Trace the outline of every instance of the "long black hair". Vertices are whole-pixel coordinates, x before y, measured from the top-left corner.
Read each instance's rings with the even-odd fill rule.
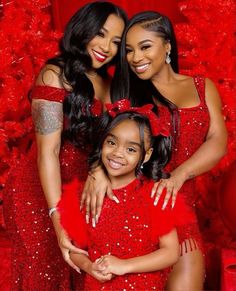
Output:
[[[122,37],[119,60],[117,64],[112,83],[111,92],[111,96],[112,102],[114,102],[121,99],[128,98],[133,106],[141,106],[148,103],[154,104],[153,98],[168,108],[172,115],[173,125],[175,130],[177,127],[178,117],[176,117],[176,106],[161,94],[156,88],[150,80],[143,80],[138,78],[134,72],[130,68],[126,56],[126,36],[131,27],[139,23],[143,29],[154,32],[160,37],[171,44],[171,51],[170,55],[171,61],[171,66],[177,74],[179,70],[178,63],[178,55],[177,44],[173,26],[168,17],[157,12],[153,11],[145,11],[135,15],[129,20]]]
[[[148,178],[150,178],[156,181],[162,178],[168,178],[169,174],[164,172],[164,167],[169,161],[171,157],[171,137],[167,137],[160,135],[154,137],[151,132],[150,123],[149,119],[145,116],[139,113],[131,111],[125,111],[127,112],[119,113],[114,119],[106,112],[103,114],[98,123],[95,132],[95,137],[96,143],[89,157],[89,165],[91,169],[98,166],[103,166],[101,154],[103,145],[106,138],[112,129],[116,127],[120,123],[125,120],[131,120],[135,121],[139,129],[141,145],[141,151],[142,153],[138,164],[136,168],[136,177],[141,173]],[[148,162],[143,163],[145,157],[144,130],[148,135],[150,146],[153,150],[151,157]]]
[[[64,114],[67,119],[66,127],[63,133],[63,137],[78,146],[83,147],[90,142],[92,124],[95,119],[91,113],[91,108],[94,96],[94,89],[92,83],[84,73],[92,68],[92,61],[87,51],[86,46],[99,32],[110,15],[114,14],[123,19],[126,25],[127,19],[125,12],[117,6],[109,2],[103,2],[95,1],[84,6],[74,14],[66,26],[64,34],[59,45],[60,53],[58,56],[47,61],[48,64],[52,64],[58,66],[60,69],[60,77],[63,83],[68,83],[72,90],[64,100],[63,108]],[[108,64],[97,70],[98,74],[105,78],[107,75]]]

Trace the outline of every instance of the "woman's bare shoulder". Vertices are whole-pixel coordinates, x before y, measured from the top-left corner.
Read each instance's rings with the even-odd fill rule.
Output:
[[[41,70],[36,80],[36,85],[47,86],[58,88],[62,88],[68,90],[72,89],[71,88],[68,83],[66,83],[61,74],[61,68],[58,67],[58,66],[50,64],[46,64]]]

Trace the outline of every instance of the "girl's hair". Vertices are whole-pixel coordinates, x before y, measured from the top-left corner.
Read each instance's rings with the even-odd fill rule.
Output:
[[[174,116],[176,111],[176,106],[162,95],[155,87],[151,81],[152,80],[143,80],[138,78],[134,72],[130,68],[126,56],[126,36],[131,27],[138,24],[145,30],[155,32],[157,36],[162,38],[165,42],[170,42],[171,46],[171,51],[170,55],[171,61],[171,65],[174,71],[178,73],[178,55],[176,39],[173,26],[168,17],[154,11],[146,11],[134,15],[129,21],[123,34],[120,51],[120,57],[115,69],[114,77],[112,82],[111,95],[112,102],[129,97],[129,99],[133,106],[141,106],[148,103],[154,104],[153,98],[168,108],[172,115],[173,125],[175,131],[177,127],[178,117]]]
[[[72,88],[72,92],[64,99],[63,109],[68,122],[63,134],[64,138],[68,139],[75,144],[82,147],[90,141],[92,124],[94,119],[91,113],[91,107],[94,96],[94,91],[92,83],[85,74],[92,66],[92,61],[86,49],[87,44],[97,35],[109,16],[112,14],[116,15],[121,18],[126,25],[127,19],[125,12],[117,6],[109,2],[99,2],[97,1],[84,6],[73,15],[67,25],[59,46],[60,52],[58,56],[48,60],[47,63],[55,65],[60,68],[60,78],[62,83],[68,83]],[[98,74],[103,77],[107,77],[107,69],[108,65],[104,65],[101,69],[97,70]],[[108,64],[110,65],[115,61],[113,58],[113,61]]]
[[[142,153],[138,164],[135,171],[137,177],[141,171],[146,177],[157,181],[162,178],[168,178],[169,174],[165,173],[163,170],[165,166],[171,158],[171,138],[160,135],[156,137],[152,136],[149,119],[145,116],[139,113],[135,112],[128,111],[119,114],[113,119],[106,111],[100,119],[94,133],[96,144],[89,158],[89,165],[91,169],[99,165],[103,166],[101,156],[102,148],[105,140],[108,135],[112,129],[116,127],[119,123],[127,119],[135,121],[139,129],[140,134],[141,146],[141,151]],[[152,155],[148,162],[143,163],[145,156],[144,131],[148,134],[150,145],[153,149]],[[142,164],[143,164],[143,168],[141,169]]]

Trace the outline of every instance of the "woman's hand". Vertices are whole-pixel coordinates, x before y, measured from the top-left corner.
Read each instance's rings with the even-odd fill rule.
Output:
[[[151,198],[154,198],[154,205],[156,206],[158,203],[160,198],[163,193],[163,190],[166,194],[165,195],[164,202],[161,209],[165,209],[171,197],[171,207],[173,208],[175,204],[177,197],[178,191],[179,191],[186,180],[186,179],[185,175],[181,173],[176,170],[171,173],[171,177],[167,179],[162,179],[154,184],[151,194]]]
[[[74,269],[79,273],[80,273],[80,269],[74,264],[70,257],[70,252],[87,255],[89,254],[85,251],[74,246],[71,241],[67,234],[60,224],[60,220],[59,213],[55,212],[54,212],[52,216],[52,220],[56,234],[58,242],[59,248],[61,249],[62,255],[65,261]]]
[[[103,256],[97,260],[96,261],[97,264],[100,269],[104,275],[110,274],[117,275],[123,275],[126,273],[126,269],[125,260],[123,260],[111,255],[106,255],[104,256]]]
[[[109,198],[113,200],[117,203],[119,203],[118,198],[113,195],[110,181],[106,175],[101,167],[97,167],[92,173],[90,173],[86,181],[83,192],[81,198],[81,210],[85,204],[86,208],[86,222],[89,223],[90,217],[90,212],[92,216],[92,225],[95,227],[101,213],[104,198],[106,194]]]

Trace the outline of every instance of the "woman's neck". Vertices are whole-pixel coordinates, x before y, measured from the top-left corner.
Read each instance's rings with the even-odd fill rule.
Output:
[[[162,70],[155,75],[153,76],[151,80],[153,84],[158,86],[158,84],[167,84],[171,82],[175,77],[176,73],[173,70],[170,65],[166,65]]]

